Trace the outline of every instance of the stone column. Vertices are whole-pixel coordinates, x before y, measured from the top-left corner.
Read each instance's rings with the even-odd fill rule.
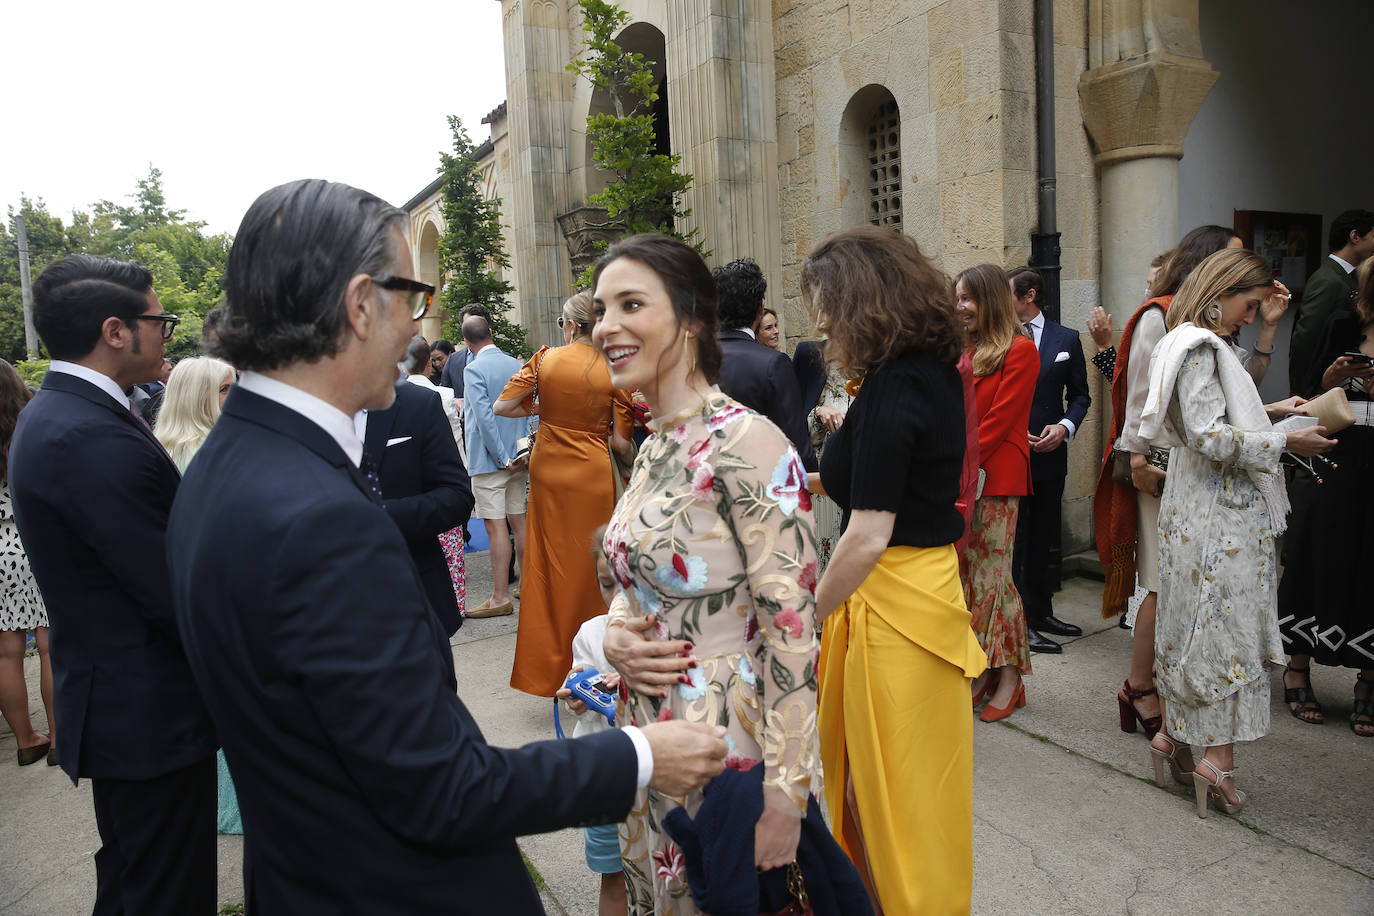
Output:
[[[667,5],[666,45],[672,150],[683,155],[682,169],[694,175],[693,186],[683,198],[692,213],[683,229],[701,228],[701,240],[713,253],[711,263],[722,264],[739,257],[753,257],[764,271],[769,283],[768,302],[775,307],[781,305],[783,282],[781,270],[777,181],[777,128],[771,3],[766,0],[742,0],[726,4],[700,0],[677,0]]]
[[[562,236],[555,220],[568,171],[567,147],[572,77],[563,70],[568,60],[568,27],[565,10],[552,0],[502,0],[507,84],[510,169],[511,179],[509,196],[503,203],[503,215],[510,225],[509,250],[520,296],[511,314],[530,332],[534,346],[547,341],[554,317],[569,287]]]
[[[1081,75],[1078,89],[1083,121],[1093,141],[1100,182],[1101,298],[1118,329],[1144,299],[1143,281],[1151,258],[1178,243],[1178,164],[1187,130],[1218,75],[1202,56],[1198,25],[1197,0],[1089,0],[1089,69]]]

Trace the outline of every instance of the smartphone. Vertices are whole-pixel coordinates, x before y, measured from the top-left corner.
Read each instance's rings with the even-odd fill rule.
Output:
[[[1358,351],[1347,351],[1341,355],[1347,358],[1352,362],[1363,365],[1369,365],[1374,364],[1374,357]]]

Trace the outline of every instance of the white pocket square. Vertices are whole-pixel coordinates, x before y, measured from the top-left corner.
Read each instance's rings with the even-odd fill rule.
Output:
[[[1054,362],[1058,363],[1069,359],[1069,353],[1066,351],[1060,351],[1056,356]]]
[[[402,437],[389,439],[386,443],[386,447],[390,447],[394,445],[409,441],[414,437],[408,436]]]

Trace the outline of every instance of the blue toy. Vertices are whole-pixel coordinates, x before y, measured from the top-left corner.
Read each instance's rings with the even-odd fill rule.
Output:
[[[585,703],[588,711],[604,716],[609,726],[614,726],[616,697],[605,685],[599,672],[591,667],[571,674],[565,683],[565,687],[571,691],[573,698],[581,700]],[[565,738],[560,719],[559,699],[555,699],[555,729],[557,738]]]

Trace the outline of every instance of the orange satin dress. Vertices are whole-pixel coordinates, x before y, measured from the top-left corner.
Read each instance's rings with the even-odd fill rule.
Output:
[[[525,398],[526,410],[532,409],[537,372],[539,426],[530,465],[530,485],[525,552],[521,565],[521,587],[516,651],[510,686],[533,695],[551,697],[562,685],[571,666],[571,643],[583,621],[605,612],[596,579],[591,534],[610,519],[614,508],[613,474],[608,441],[612,426],[627,439],[631,432],[631,400],[628,392],[614,388],[603,356],[589,345],[577,343],[539,350],[509,382],[499,399]]]

